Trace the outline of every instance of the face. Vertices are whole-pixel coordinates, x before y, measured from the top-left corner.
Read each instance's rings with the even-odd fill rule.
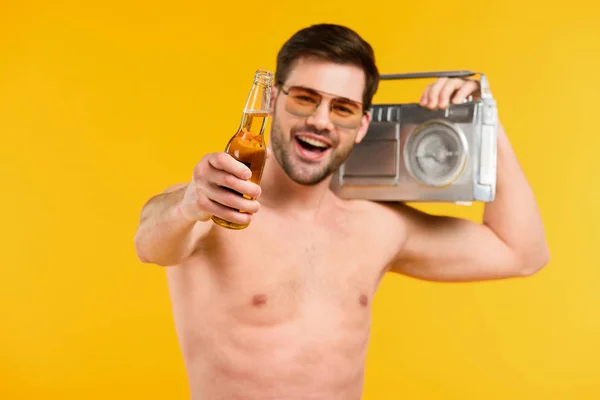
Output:
[[[313,185],[322,181],[332,174],[347,158],[355,143],[359,143],[366,133],[371,115],[363,112],[362,97],[365,84],[365,74],[360,68],[347,65],[340,65],[313,59],[301,59],[294,66],[287,80],[279,87],[274,87],[272,95],[272,126],[270,138],[273,153],[284,170],[295,182],[306,185]]]

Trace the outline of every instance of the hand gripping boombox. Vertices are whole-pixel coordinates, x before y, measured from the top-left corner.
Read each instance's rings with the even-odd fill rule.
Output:
[[[480,73],[481,98],[474,102],[471,97],[460,104],[450,104],[445,110],[432,110],[421,107],[418,103],[402,104],[398,103],[375,104],[371,107],[372,121],[362,142],[356,145],[347,159],[334,174],[330,187],[338,196],[348,199],[365,199],[377,201],[441,202],[469,203],[473,201],[490,202],[494,200],[496,186],[497,134],[497,109],[486,76]],[[478,73],[468,71],[447,71],[381,75],[380,80],[386,80],[449,77],[468,77]]]

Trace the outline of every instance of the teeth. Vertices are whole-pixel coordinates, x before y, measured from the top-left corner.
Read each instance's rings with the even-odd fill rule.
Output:
[[[316,147],[324,148],[328,147],[328,145],[322,142],[311,138],[300,136],[296,137],[303,142],[307,143]]]

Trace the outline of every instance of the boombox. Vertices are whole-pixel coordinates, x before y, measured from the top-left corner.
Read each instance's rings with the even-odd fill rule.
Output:
[[[479,72],[481,94],[476,101],[471,97],[459,104],[451,104],[444,110],[429,110],[416,103],[403,103],[375,104],[371,107],[372,119],[364,139],[355,146],[343,164],[334,172],[330,187],[339,197],[347,199],[365,199],[377,201],[470,203],[474,201],[489,202],[494,201],[496,185],[497,135],[497,108],[485,75]],[[412,79],[444,77],[467,77],[479,74],[471,71],[446,71],[442,72],[431,72],[381,75],[380,80]]]

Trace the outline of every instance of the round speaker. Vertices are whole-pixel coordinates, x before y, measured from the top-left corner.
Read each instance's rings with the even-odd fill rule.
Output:
[[[468,144],[463,132],[457,126],[441,120],[431,120],[417,127],[409,136],[404,147],[404,155],[405,165],[412,178],[423,185],[437,187],[448,186],[457,180],[465,167],[468,151]]]

